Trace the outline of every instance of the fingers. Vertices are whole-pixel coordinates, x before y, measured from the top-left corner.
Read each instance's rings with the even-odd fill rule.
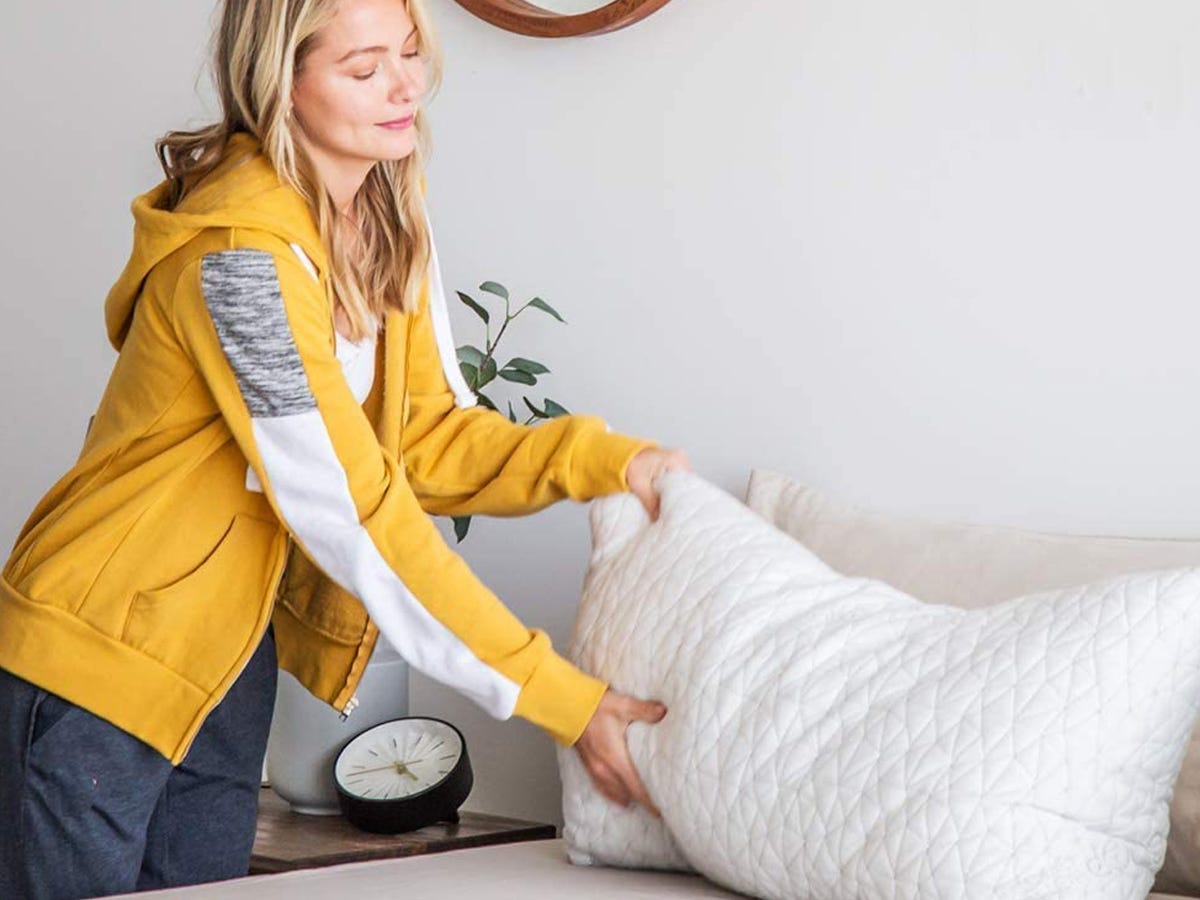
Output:
[[[617,776],[621,779],[623,791],[634,800],[639,803],[657,818],[661,818],[661,812],[651,798],[637,771],[629,751],[627,742],[623,739],[619,745],[618,757],[614,764]],[[632,699],[628,702],[630,719],[651,722],[658,722],[665,716],[667,709],[664,704],[654,701]]]
[[[662,703],[658,701],[638,701],[641,705],[638,718],[645,721],[654,722],[660,721],[665,715],[667,711],[667,707]]]
[[[622,780],[624,789],[635,801],[639,803],[657,818],[661,818],[661,812],[652,800],[637,771],[625,740],[620,742],[618,759],[615,764],[617,774]],[[630,719],[652,722],[660,721],[666,714],[666,706],[656,701],[631,701]]]
[[[625,792],[657,818],[661,818],[661,813],[650,797],[636,770],[626,745],[622,742],[617,772],[623,783],[622,786]]]
[[[650,481],[657,489],[657,482],[662,475],[670,471],[680,470],[690,472],[694,471],[685,452],[679,449],[669,449],[658,455],[650,475]]]
[[[627,479],[631,490],[641,501],[651,522],[656,522],[660,516],[661,477],[666,473],[673,470],[694,471],[685,452],[676,448],[654,448],[641,450],[629,464]]]
[[[656,817],[661,818],[661,812],[651,798],[637,771],[629,751],[625,733],[631,721],[659,722],[666,715],[667,707],[658,701],[641,700],[609,690],[596,714],[606,719],[596,737],[580,741],[578,748],[586,768],[598,790],[609,800],[623,807],[635,801]]]
[[[672,449],[668,455],[668,461],[667,468],[680,469],[691,471],[692,467],[685,452],[679,449]]]
[[[600,761],[595,761],[591,767],[591,774],[593,782],[601,793],[609,800],[623,807],[628,806],[632,798],[630,792],[619,775],[612,768]]]
[[[630,720],[638,720],[650,722],[656,722],[662,719],[667,711],[666,705],[659,701],[638,699],[632,696],[613,691],[614,699],[620,704],[619,711],[624,717]]]

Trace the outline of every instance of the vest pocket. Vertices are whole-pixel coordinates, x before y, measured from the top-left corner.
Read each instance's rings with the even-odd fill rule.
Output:
[[[238,512],[210,554],[194,569],[175,581],[153,589],[134,592],[122,636],[122,642],[151,656],[194,684],[208,691],[215,689],[252,636],[269,584],[275,545],[280,539],[278,525]]]

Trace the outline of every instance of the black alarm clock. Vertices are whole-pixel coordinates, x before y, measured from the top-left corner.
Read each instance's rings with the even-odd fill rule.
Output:
[[[334,759],[333,772],[340,809],[348,821],[365,831],[388,834],[410,831],[438,822],[459,822],[458,809],[468,796],[473,785],[473,775],[464,738],[456,727],[446,721],[430,717],[410,716],[386,721],[368,728],[351,738]]]

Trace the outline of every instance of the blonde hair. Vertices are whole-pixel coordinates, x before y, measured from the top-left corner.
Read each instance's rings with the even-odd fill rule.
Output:
[[[407,313],[415,311],[430,255],[430,238],[425,223],[420,180],[432,146],[423,102],[414,119],[416,142],[413,152],[401,160],[381,160],[372,167],[355,199],[360,246],[353,258],[336,225],[339,214],[327,189],[320,182],[315,169],[291,131],[290,98],[294,81],[318,31],[334,16],[339,0],[224,0],[220,25],[213,35],[212,60],[223,120],[195,131],[170,131],[154,143],[161,165],[171,184],[171,209],[221,160],[229,135],[247,131],[255,136],[283,182],[290,184],[308,202],[328,256],[334,293],[350,323],[352,340],[361,340],[389,307]],[[404,3],[417,32],[419,46],[429,68],[425,100],[435,93],[442,76],[442,53],[422,0],[396,0]]]

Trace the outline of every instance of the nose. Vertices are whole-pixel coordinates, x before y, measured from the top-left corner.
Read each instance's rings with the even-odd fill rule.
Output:
[[[424,88],[425,74],[421,59],[402,59],[397,66],[393,67],[391,88],[389,92],[389,101],[402,103],[416,100]]]

